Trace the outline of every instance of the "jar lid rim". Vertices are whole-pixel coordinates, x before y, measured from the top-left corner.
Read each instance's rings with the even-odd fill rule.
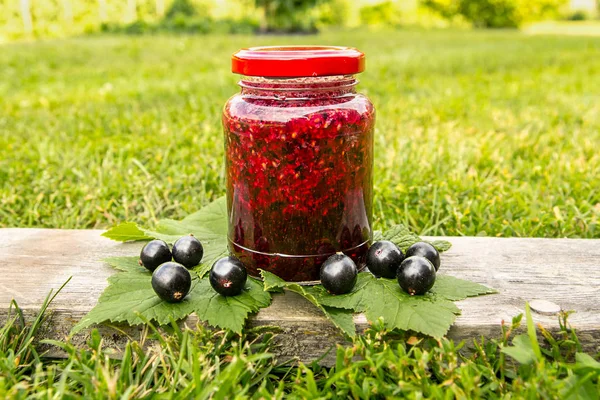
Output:
[[[317,76],[348,75],[363,72],[365,67],[365,55],[355,48],[339,46],[320,46],[311,45],[307,46],[271,46],[253,47],[242,49],[232,55],[232,72],[239,74],[250,76],[277,77],[304,77]]]

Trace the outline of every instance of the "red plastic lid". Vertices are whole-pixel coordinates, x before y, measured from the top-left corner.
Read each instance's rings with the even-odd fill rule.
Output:
[[[316,76],[349,75],[364,71],[365,65],[365,55],[355,48],[331,46],[267,46],[265,47],[254,47],[240,50],[232,55],[232,72],[248,76],[275,77],[305,77]]]

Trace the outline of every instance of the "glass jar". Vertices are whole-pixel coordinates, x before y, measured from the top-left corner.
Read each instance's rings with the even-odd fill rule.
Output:
[[[233,56],[232,71],[243,75],[239,83],[242,91],[229,99],[222,112],[225,135],[226,179],[230,251],[242,261],[251,275],[257,276],[260,268],[269,271],[288,281],[314,281],[319,279],[320,265],[332,254],[343,251],[361,265],[372,238],[372,195],[373,137],[375,110],[369,99],[355,91],[358,82],[353,75],[364,70],[364,55],[355,49],[338,47],[262,47],[241,50]]]

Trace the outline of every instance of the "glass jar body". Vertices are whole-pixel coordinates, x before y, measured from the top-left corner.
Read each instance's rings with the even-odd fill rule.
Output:
[[[373,105],[366,97],[355,92],[356,80],[351,76],[278,79],[243,78],[240,83],[242,91],[230,99],[224,107],[223,120],[225,135],[226,178],[230,251],[242,261],[251,275],[257,276],[260,268],[269,271],[288,281],[313,281],[319,279],[320,266],[330,255],[342,251],[361,264],[372,238],[373,136],[375,117]]]

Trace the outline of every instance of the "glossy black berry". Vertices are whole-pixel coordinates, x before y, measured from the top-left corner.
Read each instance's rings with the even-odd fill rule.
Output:
[[[186,236],[179,239],[174,243],[172,251],[173,259],[187,268],[190,269],[198,265],[203,257],[204,252],[203,247],[200,241],[192,235]]]
[[[406,257],[417,256],[423,257],[429,260],[433,265],[436,271],[438,271],[440,266],[440,257],[439,253],[436,248],[432,245],[428,243],[424,242],[417,242],[408,248],[406,252]]]
[[[397,273],[397,279],[400,286],[404,291],[411,295],[422,295],[432,288],[435,282],[436,276],[436,272],[432,263],[427,258],[416,256],[408,257],[401,263]]]
[[[140,255],[140,263],[151,272],[155,270],[159,266],[164,263],[168,262],[172,260],[172,254],[167,243],[161,240],[152,240],[145,245],[142,249]]]
[[[241,293],[245,285],[247,278],[247,272],[241,261],[234,257],[230,256],[217,260],[213,265],[209,275],[209,280],[211,285],[215,291],[224,296],[234,296]]]
[[[323,286],[329,293],[337,295],[350,292],[353,288],[356,282],[358,273],[356,264],[354,262],[351,258],[341,253],[336,253],[328,258],[321,266],[320,275],[321,282]]]
[[[191,276],[188,270],[180,264],[175,262],[166,262],[158,267],[152,274],[152,286],[155,292],[161,299],[171,303],[181,302],[189,292],[191,285]]]
[[[367,253],[366,258],[366,263],[371,273],[378,277],[390,278],[391,279],[395,278],[399,267],[404,258],[402,251],[391,241],[382,240],[372,244]]]

